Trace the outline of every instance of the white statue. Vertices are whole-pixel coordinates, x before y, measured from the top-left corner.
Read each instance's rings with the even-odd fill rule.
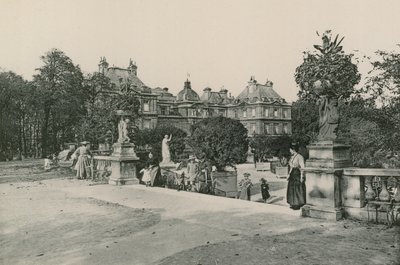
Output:
[[[128,127],[129,119],[127,118],[123,119],[125,118],[122,116],[120,121],[118,125],[118,131],[119,135],[118,139],[118,143],[129,143],[130,139],[128,136]]]
[[[162,164],[167,164],[171,163],[171,158],[169,144],[172,138],[172,136],[171,134],[168,138],[168,135],[165,135],[164,139],[162,141]]]

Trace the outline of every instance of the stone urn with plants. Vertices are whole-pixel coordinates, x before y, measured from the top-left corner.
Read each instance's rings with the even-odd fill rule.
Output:
[[[343,168],[352,167],[352,161],[350,153],[350,147],[338,134],[338,128],[340,120],[339,107],[342,101],[349,99],[355,90],[354,86],[360,81],[360,75],[356,65],[352,61],[353,54],[345,54],[341,45],[343,39],[337,35],[333,38],[330,30],[322,34],[322,45],[314,45],[315,51],[304,52],[303,63],[296,68],[295,79],[300,88],[299,96],[304,100],[315,102],[319,108],[319,130],[317,139],[308,146],[309,157],[303,170],[306,177],[306,198],[307,204],[302,209],[303,216],[333,219],[341,219],[344,215],[344,208],[342,199],[343,173]]]

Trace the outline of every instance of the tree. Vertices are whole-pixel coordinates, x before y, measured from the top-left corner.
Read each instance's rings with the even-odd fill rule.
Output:
[[[223,117],[211,117],[203,120],[192,127],[192,134],[187,142],[192,148],[195,154],[198,158],[206,161],[217,168],[218,171],[223,171],[226,166],[233,166],[238,163],[244,162],[246,160],[248,148],[247,130],[239,121]]]
[[[115,114],[117,110],[125,110],[131,112],[130,123],[129,136],[132,140],[134,132],[137,128],[135,122],[136,119],[140,117],[140,105],[139,96],[136,90],[128,89],[122,89],[116,92],[110,79],[101,73],[94,73],[85,77],[83,84],[83,88],[87,97],[85,104],[86,112],[81,114],[79,125],[76,130],[78,138],[88,140],[94,145],[104,142],[112,142],[117,136],[117,127],[118,119]]]
[[[140,148],[144,149],[146,146],[150,148],[154,158],[160,161],[162,160],[161,149],[161,144],[163,139],[165,135],[172,135],[172,139],[170,143],[170,147],[171,157],[172,161],[178,161],[184,153],[187,134],[182,130],[176,127],[172,126],[160,126],[153,129],[146,129],[135,132],[134,142]]]
[[[24,110],[24,98],[26,86],[26,81],[20,76],[12,72],[1,72],[0,75],[0,161],[7,159],[11,159],[16,150],[22,148],[21,129],[21,117]]]
[[[287,157],[290,155],[289,151],[290,145],[292,141],[291,137],[287,135],[276,136],[266,135],[256,135],[250,139],[249,144],[251,148],[255,150],[259,157],[263,157],[265,155],[270,156],[276,156],[281,158],[283,157]]]
[[[41,134],[42,150],[42,157],[46,156],[48,151],[49,135],[51,131],[51,141],[53,145],[53,151],[58,148],[59,141],[65,140],[72,135],[64,135],[72,132],[74,127],[79,120],[79,114],[85,111],[84,102],[87,96],[82,88],[83,76],[79,66],[74,65],[71,59],[58,49],[53,49],[40,58],[45,64],[36,70],[40,73],[34,76],[34,83],[40,91],[43,108],[43,118]]]
[[[378,59],[371,62],[373,70],[369,72],[370,75],[364,90],[364,92],[371,94],[373,98],[379,98],[383,99],[383,102],[387,101],[388,98],[395,98],[397,101],[400,97],[400,52],[377,51]],[[396,45],[400,47],[400,44]]]
[[[314,102],[303,99],[299,99],[292,104],[292,135],[293,141],[297,142],[301,145],[306,145],[316,140],[318,133],[318,106]]]
[[[49,148],[48,144],[50,139],[53,145],[52,149],[58,149],[58,143],[72,136],[64,133],[72,133],[74,127],[79,121],[79,114],[85,111],[84,102],[87,96],[82,88],[83,76],[79,66],[73,64],[72,60],[61,51],[56,49],[52,49],[43,56],[40,57],[44,65],[36,70],[40,73],[34,76],[34,82],[40,91],[43,108],[43,120],[41,133],[42,151],[42,156],[46,156]]]

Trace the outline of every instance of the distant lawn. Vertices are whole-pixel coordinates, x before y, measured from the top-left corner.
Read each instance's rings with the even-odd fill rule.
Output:
[[[14,161],[4,162],[0,162],[0,183],[16,182],[33,181],[37,181],[41,180],[58,178],[73,177],[75,174],[71,169],[67,168],[57,167],[47,171],[44,170],[44,159],[30,159],[28,160]]]

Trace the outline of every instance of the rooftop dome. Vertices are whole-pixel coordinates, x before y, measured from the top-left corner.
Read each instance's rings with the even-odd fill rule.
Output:
[[[184,84],[184,89],[179,92],[177,96],[177,101],[199,101],[200,99],[199,95],[193,90],[192,90],[190,81],[188,80],[186,80]]]

